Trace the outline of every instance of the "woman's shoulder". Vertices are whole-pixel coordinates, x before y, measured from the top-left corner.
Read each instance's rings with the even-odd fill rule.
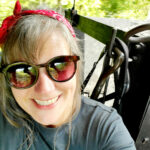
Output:
[[[112,130],[116,127],[124,130],[124,129],[126,130],[121,116],[117,111],[115,108],[107,106],[106,105],[101,103],[101,102],[96,101],[87,97],[82,97],[82,104],[80,114],[80,119],[82,120],[83,117],[86,118],[87,122],[86,121],[87,125],[89,122],[91,126],[101,129],[106,132],[111,129]]]
[[[86,122],[87,124],[90,123],[90,125],[96,127],[100,129],[102,129],[107,132],[110,127],[112,130],[117,127],[122,128],[124,129],[125,127],[122,118],[115,108],[107,106],[104,104],[95,100],[91,99],[87,97],[82,97],[82,104],[80,114],[80,119],[82,120],[83,117],[86,118],[87,122]]]
[[[91,99],[87,97],[82,96],[82,104],[81,109],[85,110],[83,109],[85,109],[87,113],[88,112],[97,113],[101,115],[109,116],[113,114],[116,115],[118,115],[117,111],[113,107],[109,107],[104,104],[102,104],[102,103],[95,100]]]
[[[122,150],[135,150],[134,143],[131,137],[122,120],[122,118],[113,107],[109,107],[101,103],[94,100],[90,99],[87,97],[82,97],[82,103],[79,115],[78,114],[78,118],[74,124],[74,131],[75,135],[79,135],[77,139],[78,143],[81,139],[79,138],[81,135],[81,138],[83,133],[85,137],[85,141],[88,141],[88,149],[98,149],[98,147],[102,147],[99,149],[118,149],[122,148]]]
[[[75,123],[77,127],[79,123],[80,124],[81,124],[93,130],[94,129],[102,129],[103,127],[103,131],[110,127],[113,124],[118,126],[117,124],[118,122],[122,122],[122,118],[121,117],[118,113],[113,107],[109,107],[99,102],[94,100],[87,97],[82,96],[82,101],[80,111],[77,117],[73,121],[74,125]]]

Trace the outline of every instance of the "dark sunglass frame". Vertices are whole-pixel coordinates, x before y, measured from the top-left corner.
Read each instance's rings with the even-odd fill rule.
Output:
[[[71,55],[67,56],[69,55],[65,55],[61,56],[58,56],[51,59],[46,63],[37,65],[35,65],[25,62],[17,62],[7,65],[2,65],[2,67],[0,69],[0,73],[3,73],[5,77],[8,84],[12,87],[19,89],[24,89],[29,88],[35,84],[37,82],[39,74],[39,68],[44,67],[45,67],[49,76],[53,81],[58,82],[65,82],[71,79],[74,75],[76,71],[77,65],[77,61],[80,60],[80,57],[75,55],[73,56]],[[16,66],[19,65],[23,65],[30,66],[34,68],[36,72],[35,76],[35,80],[28,86],[24,87],[17,87],[13,85],[9,79],[7,71],[12,67]],[[63,62],[73,62],[74,64],[74,71],[70,77],[68,79],[60,81],[55,79],[50,73],[49,69],[49,65],[55,62],[60,62],[58,61]]]

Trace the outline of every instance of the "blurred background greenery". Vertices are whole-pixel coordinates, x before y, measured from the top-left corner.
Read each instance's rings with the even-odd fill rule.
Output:
[[[84,16],[102,17],[121,18],[132,19],[143,20],[150,16],[150,0],[30,0],[24,1],[26,0],[20,0],[20,3],[25,7],[29,7],[29,8],[38,6],[39,5],[43,5],[41,4],[45,3],[52,8],[56,8],[61,7],[66,9],[71,8],[72,8],[74,1],[76,1],[75,9],[79,12],[77,13]],[[7,16],[12,14],[12,10],[14,7],[16,0],[0,0],[0,22]]]

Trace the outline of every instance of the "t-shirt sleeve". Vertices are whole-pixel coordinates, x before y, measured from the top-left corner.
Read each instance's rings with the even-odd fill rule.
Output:
[[[103,122],[103,127],[101,124],[102,129],[100,130],[102,131],[100,137],[100,141],[99,145],[101,148],[99,149],[106,150],[136,150],[134,142],[132,138],[124,124],[121,117],[117,112],[116,110],[112,110],[114,111],[104,119],[106,120]]]

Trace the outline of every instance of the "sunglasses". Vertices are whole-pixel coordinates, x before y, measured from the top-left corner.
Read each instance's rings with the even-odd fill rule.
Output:
[[[23,89],[28,88],[32,86],[37,82],[39,74],[39,68],[41,67],[45,67],[50,78],[55,81],[58,82],[64,82],[70,80],[74,75],[76,71],[77,61],[80,59],[79,56],[58,56],[51,59],[46,63],[44,64],[34,65],[24,62],[18,62],[7,65],[0,68],[0,72],[4,74],[7,81],[9,85],[15,88],[19,89]]]

